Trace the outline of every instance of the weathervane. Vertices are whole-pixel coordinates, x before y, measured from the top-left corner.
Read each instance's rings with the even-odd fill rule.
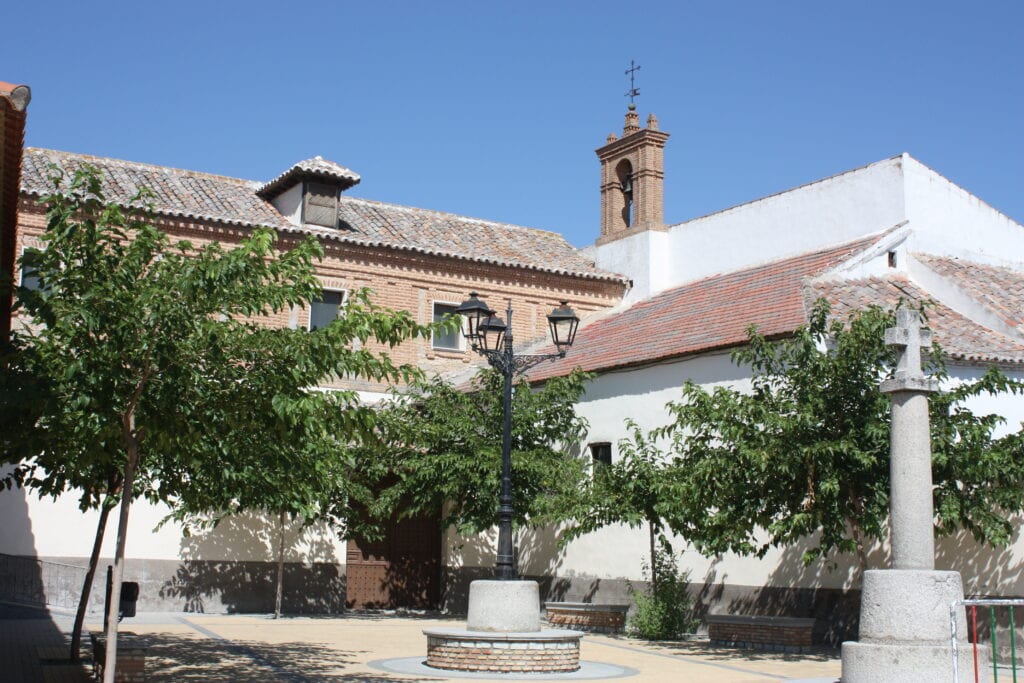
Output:
[[[630,105],[634,105],[634,98],[640,94],[639,89],[635,87],[635,72],[641,68],[641,65],[635,63],[635,61],[631,59],[631,67],[624,72],[630,77],[630,88],[625,95],[630,98]]]

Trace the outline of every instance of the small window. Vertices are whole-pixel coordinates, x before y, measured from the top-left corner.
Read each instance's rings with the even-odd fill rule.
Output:
[[[442,333],[434,332],[432,339],[432,347],[436,349],[458,351],[463,351],[462,341],[463,337],[460,329],[455,329]],[[455,312],[458,306],[456,304],[438,303],[436,301],[433,305],[433,322],[439,322],[447,315],[457,315]]]
[[[309,330],[315,330],[325,327],[337,318],[345,297],[345,292],[336,290],[322,290],[319,298],[311,301],[309,324]]]
[[[595,465],[599,463],[603,465],[610,466],[612,461],[612,452],[611,443],[605,442],[593,443],[588,445]]]
[[[338,227],[338,198],[339,190],[337,186],[329,184],[310,181],[306,183],[304,201],[303,222],[310,224],[332,228]]]
[[[21,267],[20,278],[20,286],[33,291],[41,290],[41,282],[36,270],[23,262]]]

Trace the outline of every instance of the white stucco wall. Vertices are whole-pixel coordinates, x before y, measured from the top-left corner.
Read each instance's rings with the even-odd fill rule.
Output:
[[[901,249],[968,258],[997,265],[1019,265],[1018,255],[1024,252],[1024,227],[916,160],[905,154],[670,227],[667,233],[643,233],[589,249],[599,267],[632,277],[635,289],[626,297],[627,304],[658,292],[705,277],[835,245],[902,226],[906,227]]]
[[[1021,268],[1021,256],[1024,252],[1024,227],[911,157],[904,156],[905,199],[907,216],[915,234],[910,245],[913,250],[942,255],[966,256],[975,261]]]
[[[167,513],[167,508],[136,500],[131,506],[127,546],[127,557],[151,560],[276,561],[279,527],[277,519],[251,515],[225,519],[213,530],[195,530],[186,538],[180,525],[170,522],[155,530]],[[99,515],[98,511],[79,512],[76,494],[66,494],[55,499],[40,499],[27,490],[0,491],[0,553],[57,558],[87,558],[91,552]],[[285,545],[287,562],[325,562],[345,564],[345,544],[321,524],[304,529],[295,522],[286,525]],[[117,524],[117,509],[109,517],[101,556],[110,558],[114,555]]]
[[[906,220],[903,157],[896,157],[670,227],[667,233],[645,233],[592,248],[599,266],[632,277],[638,294],[630,300],[712,275],[826,247],[892,228]]]
[[[302,216],[303,183],[299,183],[294,185],[284,192],[276,196],[271,202],[278,211],[291,223],[295,225],[300,225]]]
[[[749,372],[734,365],[727,354],[713,354],[659,366],[601,375],[589,384],[577,411],[591,424],[585,442],[616,442],[628,436],[624,419],[629,416],[646,430],[669,422],[665,404],[680,397],[681,384],[688,378],[710,389],[718,384],[748,389],[750,382]],[[561,577],[642,580],[642,562],[648,555],[648,538],[646,528],[607,527],[577,540],[564,549],[557,549],[554,531],[526,531],[517,541],[522,572],[530,574],[555,574]],[[684,551],[683,567],[691,572],[690,580],[698,583],[788,587],[859,588],[860,575],[855,556],[834,556],[835,568],[820,561],[805,567],[800,558],[810,543],[770,549],[763,559],[726,554],[719,557],[702,557],[681,538],[672,539],[676,551]],[[1024,540],[1019,533],[1011,547],[999,550],[978,545],[966,532],[940,540],[937,545],[937,567],[960,570],[968,593],[1018,595],[1024,591]],[[1008,418],[998,435],[1017,430],[1024,421],[1024,397],[1005,395],[975,399],[968,406],[978,414],[998,413]],[[983,375],[985,368],[969,365],[950,365],[950,382],[972,381]],[[869,551],[869,566],[886,567],[886,546],[882,544]],[[466,565],[477,564],[478,556],[462,558]],[[1010,376],[1024,380],[1024,371],[1009,371]],[[618,458],[618,446],[613,447],[613,458]]]

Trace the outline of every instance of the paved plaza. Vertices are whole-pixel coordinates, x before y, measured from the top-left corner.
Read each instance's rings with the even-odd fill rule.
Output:
[[[349,615],[337,617],[288,617],[278,620],[262,615],[212,615],[177,613],[149,613],[122,622],[122,629],[150,639],[147,680],[158,682],[202,681],[216,683],[349,681],[375,683],[390,681],[473,681],[516,680],[513,676],[456,676],[409,666],[410,658],[425,656],[426,640],[422,633],[423,628],[460,627],[462,620],[402,615]],[[627,671],[614,680],[642,683],[672,681],[736,683],[797,680],[832,683],[840,674],[838,651],[830,650],[801,655],[756,652],[713,647],[705,642],[651,644],[618,636],[586,635],[581,646],[581,659],[594,665],[591,670],[599,673],[613,666]],[[87,667],[71,667],[45,661],[63,658],[73,616],[0,605],[0,681],[38,683],[87,681]],[[533,681],[584,680],[580,678],[532,676]],[[87,628],[100,628],[93,618]]]

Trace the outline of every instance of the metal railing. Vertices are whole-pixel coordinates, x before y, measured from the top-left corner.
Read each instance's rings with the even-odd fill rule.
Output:
[[[967,610],[969,634],[971,639],[973,658],[974,682],[980,683],[982,674],[979,660],[978,607],[988,607],[988,623],[982,626],[989,629],[992,669],[992,681],[998,683],[1000,669],[1008,670],[1013,683],[1018,683],[1018,670],[1016,650],[1016,623],[1014,607],[1024,607],[1024,599],[965,599],[953,603],[950,608],[951,640],[952,649],[953,679],[955,683],[960,683],[958,640],[958,611],[963,608]],[[1009,661],[1000,664],[1000,648],[997,634],[1000,629],[996,617],[996,607],[1008,607]]]
[[[42,560],[26,556],[11,555],[0,553],[0,599],[32,605],[72,608],[76,607],[87,567]]]

